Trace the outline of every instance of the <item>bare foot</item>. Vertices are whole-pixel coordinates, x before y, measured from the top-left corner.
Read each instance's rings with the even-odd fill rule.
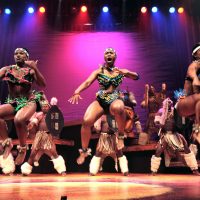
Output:
[[[92,149],[88,148],[84,150],[83,149],[79,149],[80,156],[77,158],[77,164],[80,165],[84,163],[86,156],[87,158],[90,154],[91,156],[91,150]]]
[[[85,162],[85,158],[88,156],[87,153],[80,153],[80,155],[77,159],[77,164],[80,165],[84,163]]]
[[[4,148],[3,158],[6,159],[11,152],[11,151],[13,147],[13,146],[11,142],[7,144],[6,144]]]
[[[15,160],[15,164],[17,165],[21,165],[24,161],[26,155],[27,147],[27,146],[22,147],[20,146],[16,147],[18,148],[18,154],[16,159]]]

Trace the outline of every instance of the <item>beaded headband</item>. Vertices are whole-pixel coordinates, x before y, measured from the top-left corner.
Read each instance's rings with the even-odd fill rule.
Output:
[[[14,52],[17,53],[15,52],[19,50],[25,53],[28,58],[29,58],[29,54],[27,50],[23,48],[16,48]]]
[[[194,55],[200,48],[200,46],[198,46],[192,51],[192,55]]]

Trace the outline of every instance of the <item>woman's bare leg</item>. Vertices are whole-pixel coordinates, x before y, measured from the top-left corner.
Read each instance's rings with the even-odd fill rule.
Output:
[[[26,155],[26,141],[28,133],[27,128],[27,124],[32,115],[35,113],[36,109],[36,103],[34,102],[29,102],[28,105],[19,110],[15,116],[14,121],[16,129],[16,130],[19,140],[20,145],[18,149],[19,149],[18,155],[15,161],[15,164],[18,165],[22,164]]]
[[[0,138],[1,140],[5,140],[8,136],[7,126],[5,121],[6,119],[10,119],[14,118],[14,108],[9,104],[3,104],[5,105],[0,105],[0,131],[1,129],[0,134]]]
[[[118,126],[119,141],[118,142],[118,149],[122,149],[124,146],[123,138],[124,134],[126,116],[124,106],[124,104],[122,100],[118,100],[119,99],[115,100],[115,101],[111,103],[110,108],[110,112],[113,116],[114,115],[116,121]]]
[[[81,129],[81,136],[82,150],[81,150],[79,158],[77,159],[77,163],[80,164],[82,164],[87,156],[88,156],[87,151],[87,150],[89,143],[91,135],[91,128],[94,124],[96,120],[104,114],[104,110],[103,109],[98,102],[99,101],[93,101],[89,106],[86,111],[83,119],[83,123]]]
[[[199,103],[200,99],[200,94],[193,94],[195,95],[188,96],[183,99],[180,99],[178,103],[177,104],[177,111],[180,116],[186,117],[197,113],[194,112],[196,111],[195,108],[198,101]]]
[[[81,129],[81,137],[82,147],[83,149],[87,149],[88,147],[91,135],[91,128],[94,124],[97,119],[103,115],[104,111],[103,109],[98,102],[99,101],[94,101],[94,102],[90,104],[86,111],[83,119],[83,123]]]

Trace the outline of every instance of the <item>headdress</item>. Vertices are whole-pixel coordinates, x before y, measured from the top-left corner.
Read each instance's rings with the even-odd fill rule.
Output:
[[[193,47],[192,52],[192,56],[194,56],[194,55],[200,48],[200,42],[198,43]]]
[[[24,48],[16,48],[14,52],[18,51],[19,50],[24,52],[29,59],[29,54],[27,50]]]

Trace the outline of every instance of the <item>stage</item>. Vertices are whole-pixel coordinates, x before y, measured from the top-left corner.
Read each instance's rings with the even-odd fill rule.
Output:
[[[24,176],[18,175],[8,176],[0,175],[0,200],[27,200],[31,199],[44,200],[59,200],[63,197],[68,197],[61,199],[76,200],[81,200],[85,199],[90,200],[121,200],[142,199],[148,200],[153,199],[160,200],[167,199],[171,200],[184,199],[199,199],[200,193],[200,177],[188,174],[177,175],[175,174],[158,174],[156,177],[148,174],[131,174],[127,177],[123,176],[119,173],[101,173],[96,176],[90,176],[84,172],[83,174],[77,173],[72,173],[65,176],[61,176],[57,174],[33,174],[29,176]]]

